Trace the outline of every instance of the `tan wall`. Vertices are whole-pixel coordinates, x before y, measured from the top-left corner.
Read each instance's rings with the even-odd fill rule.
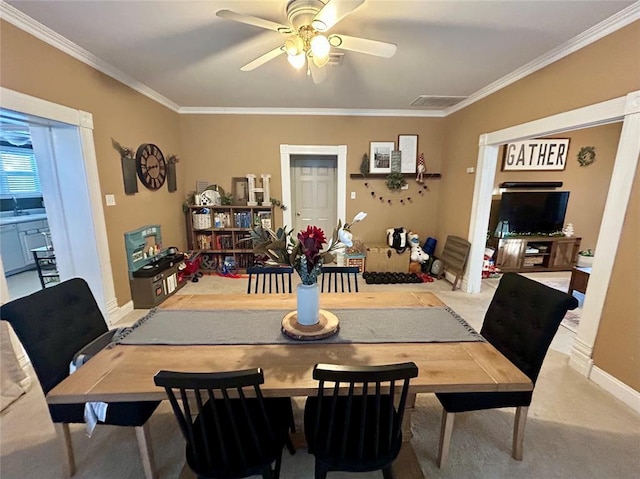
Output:
[[[603,319],[600,325],[593,353],[594,364],[636,390],[640,391],[640,325],[640,255],[638,251],[638,239],[640,235],[640,167],[636,172],[628,210],[627,210],[618,252],[614,265],[612,276],[603,311]]]
[[[110,255],[118,304],[123,305],[131,299],[124,243],[124,232],[149,224],[162,224],[164,245],[184,246],[184,221],[180,207],[184,193],[184,163],[178,163],[178,192],[168,193],[166,186],[155,192],[146,189],[139,183],[139,193],[125,196],[119,154],[110,146],[112,137],[124,145],[135,148],[142,143],[153,143],[159,146],[165,155],[172,153],[182,156],[177,114],[81,62],[42,42],[2,20],[0,24],[0,84],[4,87],[69,107],[86,111],[93,115],[95,144],[100,184],[95,186],[104,194],[115,194],[116,206],[104,207]]]
[[[446,118],[442,188],[438,221],[438,235],[455,234],[466,236],[468,232],[474,177],[464,173],[467,167],[476,165],[479,135],[572,109],[625,95],[629,92],[640,90],[640,22],[636,22],[561,60]],[[627,287],[628,283],[616,278],[610,285],[606,308],[601,319],[601,331],[609,333],[598,339],[598,353],[594,358],[596,365],[615,377],[625,381],[634,378],[633,385],[638,389],[637,343],[632,345],[633,331],[638,332],[639,319],[637,294],[628,294],[635,290]],[[616,271],[631,264],[637,265],[638,257],[637,248],[621,247],[616,259]],[[637,227],[624,227],[621,245],[637,244]],[[610,297],[618,298],[615,309],[610,305]],[[618,341],[623,331],[629,334],[628,339]]]
[[[270,171],[279,179],[279,144],[348,144],[348,173],[358,171],[362,154],[369,151],[369,141],[396,140],[399,133],[416,133],[420,135],[420,150],[425,152],[428,172],[442,172],[444,178],[428,182],[431,191],[416,202],[414,183],[411,192],[415,202],[405,207],[383,204],[369,197],[370,191],[385,191],[381,180],[370,181],[368,190],[362,180],[348,180],[347,191],[356,191],[358,199],[347,201],[348,217],[362,208],[371,216],[357,228],[356,235],[368,241],[381,240],[386,227],[403,225],[425,235],[441,238],[448,234],[467,236],[475,176],[464,172],[467,167],[476,165],[478,138],[480,134],[623,95],[640,88],[640,22],[635,23],[551,65],[443,120],[427,119],[328,117],[187,116],[181,117],[132,90],[6,23],[0,22],[0,84],[4,87],[92,113],[101,192],[116,195],[117,206],[105,208],[109,244],[118,301],[121,306],[130,299],[122,234],[143,224],[156,223],[163,225],[164,243],[184,247],[185,237],[181,205],[188,191],[194,188],[196,179],[206,179],[230,187],[230,177]],[[615,269],[617,274],[611,285],[594,357],[596,365],[638,389],[637,376],[637,346],[629,343],[637,336],[639,316],[637,295],[629,295],[629,284],[637,290],[637,205],[634,217],[625,226]],[[175,153],[183,159],[178,166],[178,192],[170,194],[164,189],[157,192],[142,190],[135,196],[124,196],[119,159],[110,143],[111,136],[125,145],[134,147],[145,142],[155,142],[166,154]],[[281,193],[278,179],[274,185],[274,197]],[[637,179],[634,200],[638,204]],[[621,330],[629,333],[624,340]]]
[[[456,234],[466,237],[468,232],[475,176],[465,173],[466,167],[476,167],[478,152],[478,143],[480,135],[583,106],[618,97],[640,89],[640,21],[628,26],[548,66],[446,118],[443,164],[442,194],[438,220],[438,235]]]
[[[573,223],[575,235],[582,238],[581,249],[595,249],[609,186],[622,124],[616,123],[554,136],[548,138],[566,138],[570,140],[565,171],[545,171],[533,172],[501,171],[499,166],[494,185],[496,189],[500,183],[508,181],[561,181],[564,185],[555,191],[569,191],[570,194],[565,223]],[[596,161],[587,167],[581,167],[577,160],[577,153],[583,146],[594,146],[596,150]],[[504,147],[499,154],[499,164],[501,165]],[[493,196],[494,200],[500,200],[500,194]],[[494,222],[490,221],[490,231],[493,227]],[[516,189],[507,191],[521,191]]]
[[[208,115],[182,115],[180,122],[186,168],[184,172],[187,190],[195,190],[196,180],[205,180],[219,185],[226,191],[231,190],[231,177],[241,177],[248,173],[270,173],[272,177],[272,197],[282,199],[280,164],[280,145],[347,145],[347,173],[358,173],[364,152],[368,154],[371,141],[397,141],[398,134],[419,134],[419,152],[424,152],[428,172],[439,172],[441,163],[442,132],[443,120],[438,118],[323,117]],[[423,241],[428,236],[434,236],[441,180],[426,180],[429,190],[420,195],[414,178],[408,178],[409,190],[393,193],[387,189],[382,179],[353,179],[347,178],[347,220],[361,210],[368,213],[368,218],[354,229],[354,237],[369,243],[384,242],[386,228],[403,226],[417,232]],[[402,206],[398,199],[411,197],[412,202]],[[276,224],[282,226],[282,216],[276,213]],[[356,200],[349,199],[352,191],[356,193]],[[383,196],[384,202],[379,201],[378,196]],[[376,193],[376,198],[371,196],[371,192]],[[386,202],[391,198],[392,204]]]

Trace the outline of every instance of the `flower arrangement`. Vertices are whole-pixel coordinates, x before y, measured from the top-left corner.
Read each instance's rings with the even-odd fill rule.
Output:
[[[334,252],[353,246],[351,229],[354,224],[363,220],[368,215],[360,211],[353,219],[351,223],[347,223],[343,225],[339,222],[331,238],[328,242],[323,230],[314,226],[309,226],[294,236],[292,230],[287,231],[286,227],[280,228],[275,232],[269,229],[258,226],[253,229],[250,238],[253,242],[254,253],[268,257],[267,263],[285,265],[293,267],[299,275],[303,284],[312,285],[316,283],[323,264],[332,262],[334,258]],[[322,248],[327,243],[326,249]]]

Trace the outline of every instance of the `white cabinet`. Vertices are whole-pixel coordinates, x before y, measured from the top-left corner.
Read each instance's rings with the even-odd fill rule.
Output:
[[[47,245],[47,240],[44,234],[49,232],[48,224],[47,220],[23,220],[20,216],[20,220],[14,219],[11,223],[0,226],[0,239],[2,259],[5,273],[12,274],[33,268],[35,264],[31,250],[37,248]]]
[[[6,225],[0,226],[0,247],[4,270],[8,272],[24,267],[25,263],[17,224]]]
[[[45,233],[49,233],[48,223],[45,219],[44,221],[31,221],[18,224],[18,228],[21,242],[21,249],[25,264],[27,265],[34,264],[34,259],[31,250],[37,248],[42,247],[46,245]]]

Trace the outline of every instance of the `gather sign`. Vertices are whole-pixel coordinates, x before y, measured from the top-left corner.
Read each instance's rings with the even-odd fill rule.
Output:
[[[565,170],[569,143],[569,139],[534,139],[506,144],[502,171],[516,170],[523,171],[561,170]]]

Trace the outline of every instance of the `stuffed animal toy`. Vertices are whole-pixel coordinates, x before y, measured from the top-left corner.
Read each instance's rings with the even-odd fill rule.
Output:
[[[409,231],[408,238],[411,249],[410,258],[411,262],[419,263],[421,264],[425,262],[429,259],[429,254],[425,253],[421,246],[420,247],[419,235]]]

